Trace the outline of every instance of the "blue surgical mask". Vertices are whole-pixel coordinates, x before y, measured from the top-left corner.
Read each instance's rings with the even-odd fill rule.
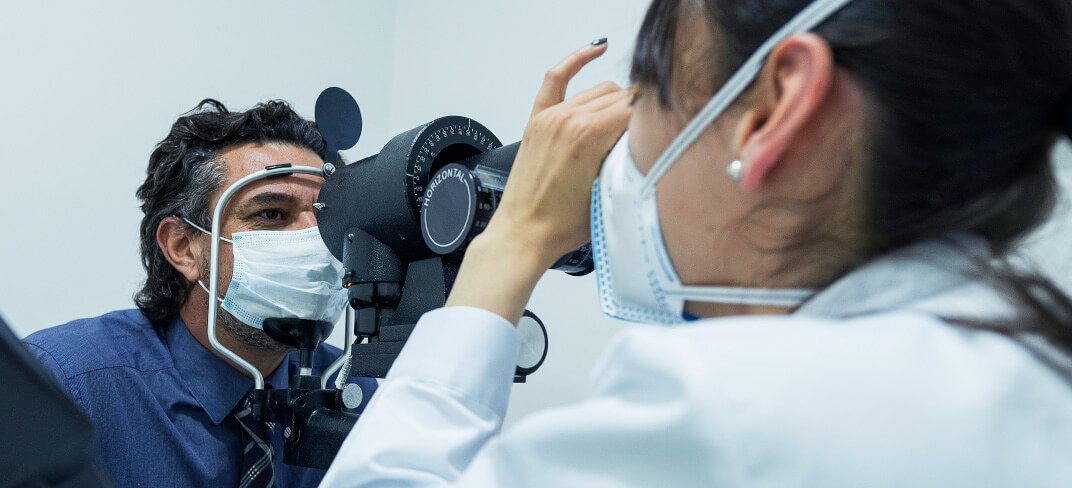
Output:
[[[599,176],[593,185],[591,230],[601,308],[606,315],[627,320],[650,323],[675,324],[685,322],[684,303],[689,301],[765,306],[796,307],[813,294],[815,290],[770,288],[687,286],[682,283],[675,269],[663,240],[655,194],[656,183],[692,144],[744,91],[760,71],[767,56],[779,42],[793,35],[813,29],[852,0],[818,0],[809,5],[780,29],[758,49],[685,127],[660,156],[646,175],[640,172],[629,153],[628,133],[624,134],[606,158]]]
[[[335,322],[341,317],[347,302],[347,292],[341,285],[342,265],[324,245],[317,226],[304,229],[288,231],[250,231],[233,233],[231,240],[222,239],[232,243],[234,262],[231,281],[224,298],[220,299],[223,309],[251,327],[262,329],[265,318],[297,318]],[[206,233],[211,233],[187,220],[190,225]],[[208,291],[205,285],[199,281],[199,285]]]

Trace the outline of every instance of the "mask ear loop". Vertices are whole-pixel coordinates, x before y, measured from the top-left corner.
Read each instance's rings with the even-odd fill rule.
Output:
[[[209,288],[204,285],[201,280],[196,280],[197,284],[207,293],[211,294]],[[219,302],[222,303],[224,302],[224,299],[220,298],[221,297],[216,297]]]
[[[662,153],[646,176],[642,186],[640,194],[645,197],[653,191],[656,183],[675,161],[687,150],[712,122],[718,118],[748,87],[760,72],[767,57],[781,41],[793,35],[809,31],[823,22],[852,0],[816,0],[802,10],[759,47],[686,126]],[[729,173],[729,169],[735,166],[736,160],[727,170],[732,179],[735,173]],[[736,170],[743,174],[743,164]]]
[[[200,231],[211,236],[211,232],[210,232],[199,226],[187,218],[183,216],[182,218],[187,224]],[[211,291],[204,284],[201,280],[196,280],[197,284],[207,293],[211,295]],[[223,238],[221,235],[220,239],[233,244],[233,242],[231,239]],[[217,296],[216,299],[221,303],[225,302],[223,299]]]
[[[211,236],[211,232],[208,231],[193,222],[185,217],[181,217],[185,222],[192,227],[202,232]],[[207,293],[211,295],[211,292],[200,279],[196,281],[199,286]],[[232,240],[226,238],[220,237],[220,239],[233,244]],[[221,304],[224,300],[221,297],[216,297]]]
[[[212,234],[211,232],[199,226],[190,220],[183,216],[183,220],[189,225],[202,232],[211,236]],[[228,243],[232,243],[234,242],[230,239],[222,237],[222,236],[218,238]]]

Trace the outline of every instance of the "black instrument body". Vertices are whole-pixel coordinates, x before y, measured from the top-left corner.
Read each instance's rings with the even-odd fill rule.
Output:
[[[361,133],[360,113],[349,94],[339,88],[328,88],[317,101],[317,124],[328,144],[324,170],[325,180],[315,205],[319,229],[326,246],[344,265],[343,282],[356,318],[351,326],[359,340],[353,344],[351,375],[384,378],[422,314],[443,306],[456,276],[467,243],[486,226],[497,205],[520,144],[503,145],[484,125],[461,116],[445,116],[395,136],[379,153],[345,166],[336,165],[335,151],[352,147]],[[342,392],[320,388],[320,378],[308,374],[294,376],[290,390],[255,390],[252,397],[255,419],[280,422],[285,429],[284,463],[327,468],[358,416],[346,412]],[[331,332],[295,319],[264,324],[270,336],[301,349],[303,370],[312,365],[312,350]],[[519,327],[540,353],[525,355],[515,370],[515,382],[522,382],[541,366],[546,356],[547,336],[545,327],[534,313],[526,311]],[[552,267],[578,276],[593,270],[590,245],[565,256]],[[440,235],[449,235],[456,245],[446,247],[433,244]],[[436,175],[448,167],[461,168],[446,175]],[[450,180],[450,174],[467,177]]]

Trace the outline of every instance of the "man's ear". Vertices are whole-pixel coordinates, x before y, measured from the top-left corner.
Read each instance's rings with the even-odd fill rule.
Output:
[[[794,138],[823,103],[830,90],[835,70],[832,51],[825,40],[813,33],[803,33],[784,40],[770,54],[766,66],[757,81],[757,95],[755,101],[738,126],[737,134],[742,158],[746,164],[742,184],[746,191],[755,191],[767,178],[773,169],[782,159]]]
[[[157,242],[165,257],[173,267],[181,273],[191,282],[199,280],[201,271],[197,258],[201,249],[191,236],[190,226],[177,217],[169,216],[162,220],[157,228],[156,237]]]

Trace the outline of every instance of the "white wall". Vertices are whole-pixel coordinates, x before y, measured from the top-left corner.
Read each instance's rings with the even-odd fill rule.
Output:
[[[281,1],[218,2],[214,1],[152,2],[112,0],[100,2],[0,2],[0,90],[4,100],[0,122],[0,199],[5,207],[0,216],[0,312],[20,335],[78,318],[134,306],[131,297],[144,277],[139,258],[138,228],[141,215],[134,192],[144,179],[149,154],[177,117],[208,96],[219,99],[232,109],[243,109],[266,99],[281,98],[292,102],[299,113],[312,118],[315,99],[323,88],[337,84],[358,93],[379,94],[362,99],[362,108],[369,121],[387,121],[394,8],[389,2],[331,0],[312,3]],[[365,125],[365,138],[384,140],[387,128],[382,122]]]
[[[348,89],[360,103],[365,121],[363,139],[347,155],[351,161],[377,152],[391,136],[445,114],[467,115],[485,124],[506,143],[519,140],[543,72],[572,50],[598,37],[610,38],[609,52],[582,72],[571,86],[572,93],[608,78],[625,84],[633,38],[649,0],[435,1],[220,1],[152,2],[110,0],[98,2],[0,2],[0,92],[4,100],[0,125],[0,230],[0,312],[20,336],[74,319],[132,306],[131,296],[143,278],[138,252],[139,209],[133,193],[143,179],[148,155],[176,117],[205,97],[216,97],[237,110],[269,98],[287,99],[308,118],[320,89],[334,85]],[[536,290],[530,306],[549,326],[550,354],[542,370],[514,390],[509,420],[549,406],[570,402],[586,394],[588,373],[604,343],[621,326],[598,313],[594,280],[549,272]],[[1069,203],[1066,199],[1057,218],[1030,246],[1031,254],[1068,289],[1072,288]],[[1062,145],[1060,160],[1068,168],[1072,154]],[[1063,170],[1062,179],[1072,186],[1072,170]]]

